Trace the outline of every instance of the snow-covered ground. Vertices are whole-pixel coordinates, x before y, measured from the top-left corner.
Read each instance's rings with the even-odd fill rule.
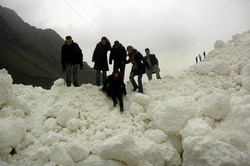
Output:
[[[153,80],[144,84],[145,94],[131,92],[131,83],[127,83],[128,96],[124,97],[125,105],[125,113],[120,113],[118,108],[112,108],[112,101],[99,91],[98,87],[88,84],[77,87],[65,87],[63,79],[56,80],[50,91],[37,87],[18,85],[13,85],[11,77],[6,70],[0,70],[0,165],[7,166],[104,166],[213,166],[250,166],[250,31],[240,34],[234,35],[232,40],[227,42],[217,41],[214,48],[203,61],[192,66],[179,77],[166,76],[160,80]]]

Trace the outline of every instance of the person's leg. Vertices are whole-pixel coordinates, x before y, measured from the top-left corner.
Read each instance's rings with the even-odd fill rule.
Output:
[[[99,86],[100,86],[100,70],[96,70],[96,85]]]
[[[79,86],[78,83],[78,72],[79,64],[75,64],[74,66],[73,64],[73,76],[74,82],[73,83],[75,87]]]
[[[120,107],[120,111],[123,112],[124,110],[123,101],[122,90],[120,90],[117,94],[117,99],[118,97]]]
[[[138,75],[138,79],[139,91],[141,93],[143,93],[143,91],[142,78],[143,74],[139,74],[141,75]]]
[[[107,79],[107,72],[106,71],[102,71],[103,78],[102,82],[103,81],[102,83],[104,84],[104,83]]]
[[[71,72],[72,66],[68,63],[66,63],[66,83],[68,87],[71,86]]]
[[[152,70],[150,69],[146,69],[146,73],[149,81],[152,80]]]
[[[124,80],[125,74],[125,65],[122,64],[120,67],[120,72],[122,80]]]
[[[117,96],[115,91],[113,90],[108,91],[110,92],[111,97],[113,101],[113,106],[114,108],[117,104],[116,96]]]
[[[153,69],[154,70],[156,74],[156,78],[159,79],[161,79],[159,67],[158,66],[154,66]]]
[[[131,72],[129,78],[134,88],[133,91],[135,91],[138,87],[138,86],[135,81],[134,79],[135,75],[134,72]]]

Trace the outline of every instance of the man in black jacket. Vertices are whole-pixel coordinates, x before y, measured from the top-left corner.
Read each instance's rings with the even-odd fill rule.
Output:
[[[147,73],[148,80],[152,80],[152,74],[155,73],[156,73],[156,77],[157,79],[161,79],[160,75],[159,71],[160,72],[158,60],[155,55],[156,54],[150,54],[150,52],[149,48],[146,48],[145,51],[146,52],[146,56],[144,57],[147,62],[149,66],[149,69],[146,70],[146,75]]]
[[[61,51],[61,63],[63,68],[63,72],[67,71],[66,72],[66,83],[68,87],[71,86],[71,73],[73,69],[73,84],[75,87],[79,86],[78,83],[77,75],[77,71],[80,65],[80,69],[84,68],[83,67],[83,62],[82,64],[83,58],[82,50],[79,48],[78,44],[73,41],[71,36],[67,36],[66,39],[65,44],[62,46]]]
[[[102,90],[107,93],[108,96],[112,98],[114,106],[114,108],[117,104],[117,102],[116,98],[118,98],[120,107],[120,111],[122,112],[124,111],[123,102],[123,94],[125,95],[127,94],[126,91],[125,85],[121,76],[120,77],[120,73],[118,71],[114,71],[112,75],[108,76],[108,77],[103,86]]]
[[[128,46],[127,49],[128,54],[129,58],[129,60],[125,62],[127,63],[131,62],[132,63],[132,67],[131,72],[129,78],[134,88],[133,91],[136,91],[139,87],[139,92],[142,93],[143,93],[142,77],[145,72],[145,68],[149,68],[149,67],[146,61],[143,57],[142,54],[135,49],[131,46]],[[134,79],[135,76],[138,76],[138,86],[136,83]]]
[[[120,71],[121,76],[124,81],[125,65],[126,59],[126,55],[127,57],[126,51],[124,47],[121,43],[118,42],[120,41],[115,41],[113,47],[112,47],[110,56],[109,61],[110,66],[112,64],[112,60],[113,62],[114,60],[113,71]]]
[[[96,63],[94,65],[94,69],[96,69],[96,85],[99,86],[100,86],[100,78],[101,72],[102,70],[103,82],[104,84],[105,80],[106,82],[107,76],[106,72],[109,71],[108,63],[107,58],[107,52],[111,50],[111,46],[109,41],[106,37],[102,37],[101,42],[100,42],[97,44],[93,54],[92,61],[92,62]]]

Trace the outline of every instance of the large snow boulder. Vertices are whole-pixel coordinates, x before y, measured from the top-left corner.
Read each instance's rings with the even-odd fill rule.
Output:
[[[78,162],[85,159],[89,156],[90,152],[90,150],[86,148],[81,144],[79,142],[78,144],[76,140],[75,142],[69,143],[67,145],[67,150],[70,155],[75,162]]]
[[[214,71],[215,67],[214,65],[206,62],[202,62],[204,63],[199,63],[195,65],[194,66],[194,71],[198,74],[206,75]]]
[[[210,117],[217,120],[220,120],[224,118],[230,110],[231,109],[230,106],[229,102],[231,98],[226,95],[216,92],[213,93],[204,97],[202,105],[202,114],[205,116]]]
[[[191,97],[187,97],[181,96],[166,101],[161,103],[160,105],[155,107],[150,113],[151,115],[156,129],[159,129],[163,131],[167,134],[171,134],[173,135],[178,134],[178,132],[184,128],[187,121],[193,117],[196,116],[197,110],[197,104],[195,99]]]
[[[241,157],[241,152],[234,147],[229,144],[227,144],[211,137],[206,137],[198,136],[196,137],[187,137],[183,142],[183,147],[184,151],[183,156],[183,162],[182,166],[220,166],[224,165],[237,166],[243,165],[240,162],[244,160],[242,156]]]
[[[65,147],[66,146],[65,143],[57,143],[53,145],[50,149],[49,155],[50,157],[50,161],[53,162],[54,162],[58,164],[70,166],[75,166],[75,162],[74,161],[68,153]]]
[[[217,40],[214,45],[215,50],[217,48],[222,48],[224,46],[225,42],[221,40]]]
[[[64,127],[66,127],[68,122],[73,119],[78,119],[78,111],[71,108],[65,108],[67,109],[63,109],[59,111],[56,119],[58,124],[59,124]]]
[[[21,141],[25,134],[27,130],[27,126],[25,122],[22,119],[14,117],[9,117],[7,118],[1,118],[0,121],[0,154],[8,154],[11,152],[12,148],[16,147]]]
[[[14,97],[13,89],[12,84],[13,81],[11,77],[7,72],[5,69],[1,69],[3,70],[0,70],[0,88],[1,86],[0,91],[0,105],[7,103]]]
[[[187,123],[187,124],[184,129],[180,131],[181,135],[182,135],[182,139],[192,136],[205,136],[210,133],[211,133],[212,129],[203,119],[199,118],[193,118],[195,119],[190,119]]]
[[[161,143],[165,142],[167,138],[167,135],[161,130],[158,129],[154,130],[148,130],[145,132],[145,136],[148,138],[152,141],[158,144]]]
[[[151,101],[149,96],[144,94],[138,93],[137,93],[133,95],[132,98],[134,100],[131,100],[139,104],[140,104],[146,111]]]
[[[138,145],[135,142],[133,138],[129,133],[125,132],[109,139],[104,142],[102,152],[101,150],[100,157],[103,159],[110,159],[120,161],[122,161],[128,165],[133,166],[137,165],[138,161],[143,157],[143,155],[140,150]]]
[[[228,63],[223,61],[221,62],[216,65],[217,73],[221,75],[228,75],[231,71],[231,65]]]

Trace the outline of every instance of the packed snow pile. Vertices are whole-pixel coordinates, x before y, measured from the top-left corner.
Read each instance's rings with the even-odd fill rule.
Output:
[[[88,84],[84,84],[79,87],[65,87],[63,79],[58,79],[50,90],[45,90],[39,87],[12,85],[12,79],[5,69],[0,71],[0,165],[7,166],[143,166],[229,166],[250,166],[250,31],[234,36],[230,42],[216,41],[214,48],[203,61],[192,66],[179,77],[166,76],[160,80],[153,80],[144,84],[145,94],[140,94],[132,91],[131,83],[127,83],[128,94],[124,97],[125,111],[121,114],[118,107],[112,107],[112,101],[99,91],[99,87]]]

